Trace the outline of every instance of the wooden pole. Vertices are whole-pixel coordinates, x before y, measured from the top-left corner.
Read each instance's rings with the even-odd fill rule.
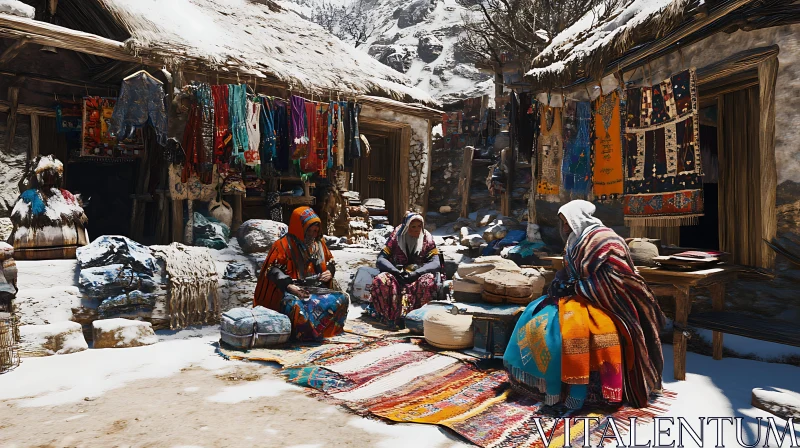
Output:
[[[724,311],[725,303],[725,283],[717,283],[709,287],[711,294],[713,311],[718,312]],[[723,333],[719,331],[713,331],[712,334],[713,359],[717,360],[721,360],[723,356]]]
[[[16,41],[3,52],[0,56],[0,66],[3,66],[8,63],[18,55],[28,42],[28,39],[24,38]]]
[[[31,131],[31,145],[29,157],[29,160],[35,160],[35,158],[39,156],[40,152],[40,135],[39,116],[35,114],[30,115]]]
[[[760,63],[758,67],[760,112],[759,127],[760,178],[761,210],[761,236],[764,240],[771,241],[777,234],[776,196],[777,192],[777,173],[775,153],[775,131],[776,109],[775,94],[778,66],[777,56],[773,56]],[[765,244],[761,244],[761,267],[769,269],[773,268],[775,264],[775,253]]]
[[[183,235],[184,231],[183,218],[183,200],[171,198],[172,210],[172,242],[179,242],[183,243]]]
[[[13,86],[8,88],[8,99],[10,106],[8,114],[6,134],[6,152],[10,153],[14,138],[15,138],[16,127],[19,99],[18,97],[19,91],[18,87]]]
[[[686,327],[691,307],[690,287],[686,286],[676,286],[677,290],[675,297],[675,327],[673,331],[674,379],[682,381],[685,380],[686,368],[686,360],[687,340],[683,333]]]
[[[472,147],[468,147],[464,149],[462,164],[461,178],[459,183],[459,187],[461,191],[462,200],[460,217],[464,218],[468,218],[469,214],[470,190],[472,179],[472,166],[474,154],[474,151]]]

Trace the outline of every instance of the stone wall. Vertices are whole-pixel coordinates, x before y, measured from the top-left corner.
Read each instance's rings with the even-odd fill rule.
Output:
[[[30,145],[30,116],[18,114],[17,119],[14,141],[11,147],[10,151],[6,151],[7,114],[0,114],[0,217],[10,217],[11,210],[19,195],[18,182],[22,179],[27,161],[27,152]]]
[[[431,125],[427,119],[417,117],[383,109],[379,109],[365,104],[361,111],[361,116],[407,124],[411,126],[411,139],[409,155],[409,208],[419,211],[424,210],[425,192],[429,185],[428,175],[429,171],[429,162]]]

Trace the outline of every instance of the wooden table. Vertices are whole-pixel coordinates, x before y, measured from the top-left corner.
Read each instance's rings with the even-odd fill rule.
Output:
[[[714,268],[695,271],[674,271],[661,268],[637,267],[639,273],[647,282],[656,296],[672,296],[675,300],[675,312],[673,333],[674,379],[679,380],[685,380],[687,338],[684,334],[694,297],[692,293],[692,288],[705,288],[709,290],[712,298],[712,307],[714,311],[724,311],[726,283],[737,280],[739,269],[735,266],[723,265]],[[713,331],[712,343],[713,349],[713,358],[717,360],[722,359],[723,351],[723,333],[719,331]],[[553,262],[553,266],[557,271],[563,267],[563,257],[545,257]]]
[[[690,272],[674,271],[657,268],[638,267],[639,273],[648,283],[656,295],[675,297],[675,311],[673,335],[674,379],[679,380],[685,380],[687,339],[685,331],[693,300],[692,288],[707,288],[711,294],[713,311],[724,311],[726,283],[737,280],[738,270],[735,266],[720,266],[714,268]],[[723,332],[713,331],[712,343],[714,359],[722,359],[723,349]]]

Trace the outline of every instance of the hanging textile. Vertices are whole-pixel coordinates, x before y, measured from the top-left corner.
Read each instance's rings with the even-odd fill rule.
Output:
[[[297,96],[292,96],[291,100],[290,127],[292,134],[292,149],[291,160],[299,160],[305,158],[308,154],[308,148],[309,138],[307,130],[308,128],[308,120],[306,108],[306,102],[304,98]]]
[[[328,105],[320,102],[317,106],[317,124],[316,128],[317,134],[316,143],[316,151],[319,162],[317,171],[321,177],[325,177],[326,168],[328,163],[329,144],[330,136]]]
[[[249,99],[246,101],[247,107],[247,119],[246,117],[248,140],[248,148],[244,155],[246,165],[258,167],[261,163],[259,150],[261,141],[260,127],[259,127],[261,116],[261,102],[255,97],[253,101]]]
[[[136,131],[143,128],[149,123],[154,127],[157,137],[157,143],[161,146],[165,146],[167,141],[167,116],[164,101],[165,94],[161,82],[144,72],[123,80],[120,95],[115,105],[111,120],[111,133],[121,140],[132,139]]]
[[[321,162],[318,156],[317,148],[319,136],[318,127],[318,122],[319,118],[317,104],[308,100],[305,104],[308,132],[308,148],[306,157],[302,159],[300,165],[303,172],[308,173],[319,171]]]
[[[229,126],[229,110],[228,106],[229,88],[227,85],[214,85],[212,88],[212,94],[214,102],[215,120],[214,145],[214,155],[217,162],[227,161],[230,156],[229,152],[226,150],[231,141],[232,137]]]
[[[562,108],[551,107],[546,105],[542,105],[538,153],[538,172],[537,193],[545,200],[549,202],[559,202],[559,188],[561,181],[561,168],[563,153],[562,118]]]
[[[563,179],[562,185],[564,190],[572,195],[572,199],[587,199],[590,193],[591,177],[591,142],[590,138],[592,121],[591,114],[591,104],[587,102],[580,102],[568,101],[565,107],[563,118],[564,126],[565,153],[562,167]]]
[[[260,154],[261,162],[265,164],[272,163],[276,155],[276,136],[275,125],[274,108],[272,99],[267,97],[260,97],[261,105],[260,127],[261,131],[261,150]]]
[[[337,106],[337,119],[338,123],[337,130],[337,153],[336,166],[338,170],[343,170],[345,166],[345,145],[347,134],[345,126],[346,109],[345,104],[347,103],[339,102]]]
[[[327,134],[326,169],[329,170],[334,167],[334,162],[333,157],[336,133],[336,122],[335,105],[331,100],[327,106],[327,110],[326,114],[327,118]]]
[[[185,89],[192,101],[189,111],[189,115],[185,129],[182,144],[186,157],[186,162],[183,167],[181,179],[185,184],[193,173],[196,173],[201,182],[205,184],[211,183],[214,164],[214,152],[213,147],[214,137],[213,102],[209,84],[194,83]]]
[[[443,133],[445,137],[453,135],[462,133],[462,111],[457,111],[455,112],[447,112],[442,115],[442,119]]]
[[[117,100],[113,98],[89,97],[85,97],[83,101],[82,136],[82,143],[81,156],[109,156],[113,155],[112,151],[116,144],[116,139],[110,134],[109,123]]]
[[[273,100],[274,111],[273,116],[275,123],[276,147],[275,169],[279,171],[285,171],[289,169],[289,164],[291,148],[291,136],[289,128],[289,108],[286,102],[280,99]]]
[[[249,147],[247,127],[247,96],[246,85],[241,84],[237,85],[229,85],[229,97],[228,101],[229,113],[229,124],[232,137],[233,146],[231,155],[239,160],[244,160],[244,153]]]
[[[703,215],[702,176],[702,166],[699,145],[699,127],[696,85],[696,74],[692,69],[677,74],[654,86],[628,89],[625,142],[627,157],[626,161],[624,211],[626,225],[665,227],[696,224],[698,218]]]
[[[360,135],[358,123],[358,119],[362,105],[351,100],[348,104],[348,120],[350,123],[350,128],[351,132],[347,144],[350,160],[362,157]]]
[[[619,198],[623,193],[623,174],[622,130],[619,93],[615,91],[607,95],[601,96],[596,100],[593,113],[594,117],[594,149],[592,153],[592,169],[593,193],[596,200],[605,201]]]

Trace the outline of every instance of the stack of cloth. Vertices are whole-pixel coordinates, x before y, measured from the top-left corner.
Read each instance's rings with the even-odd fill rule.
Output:
[[[370,198],[363,201],[363,204],[366,208],[369,214],[370,225],[374,228],[382,228],[389,224],[388,213],[386,207],[385,200],[376,198]]]
[[[348,206],[358,206],[362,205],[359,192],[351,191],[347,191],[342,193],[343,198],[348,201]]]

